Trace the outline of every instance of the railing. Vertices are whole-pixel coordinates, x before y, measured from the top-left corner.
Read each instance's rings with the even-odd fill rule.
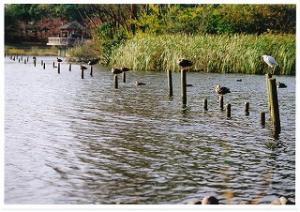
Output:
[[[62,37],[48,37],[48,41],[47,45],[51,45],[64,46],[72,45],[76,42],[77,44],[77,42],[81,42],[83,40],[79,39],[72,38]]]

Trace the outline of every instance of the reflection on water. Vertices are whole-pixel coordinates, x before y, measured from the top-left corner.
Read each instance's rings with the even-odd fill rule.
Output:
[[[259,198],[262,203],[267,203],[276,196],[284,195],[290,198],[295,198],[295,77],[276,77],[278,81],[284,82],[289,87],[279,90],[282,132],[278,140],[273,139],[268,125],[263,129],[259,123],[259,113],[267,110],[265,91],[265,76],[212,74],[202,73],[188,73],[187,79],[194,87],[188,87],[188,111],[184,112],[180,110],[179,74],[173,74],[174,82],[174,98],[168,98],[166,73],[128,73],[126,84],[119,82],[119,90],[113,89],[111,72],[100,66],[94,66],[94,77],[80,78],[79,66],[73,65],[71,73],[68,69],[68,64],[62,63],[60,76],[52,67],[52,61],[56,58],[42,58],[47,62],[45,71],[40,65],[34,68],[32,64],[21,64],[7,60],[5,64],[5,203],[91,204],[120,203],[147,204],[182,204],[192,198],[201,198],[206,195],[214,195],[220,198],[222,204],[230,203],[237,204],[243,200]],[[213,88],[217,83],[231,88],[232,93],[225,96],[225,103],[232,103],[232,119],[226,119],[226,113],[218,110],[217,97],[213,92]],[[244,116],[244,105],[246,101],[250,101],[250,116]],[[208,98],[209,111],[205,112],[202,107],[204,97]],[[145,86],[135,87],[135,80],[146,82]],[[234,197],[228,199],[228,192]]]

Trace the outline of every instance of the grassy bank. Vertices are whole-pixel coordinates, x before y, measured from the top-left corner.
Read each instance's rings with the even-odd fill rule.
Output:
[[[43,56],[57,56],[58,52],[57,48],[53,47],[46,47],[36,46],[32,47],[20,46],[5,46],[5,54],[8,55],[24,55]]]
[[[194,61],[194,71],[216,72],[225,73],[265,74],[268,70],[261,57],[264,54],[272,55],[277,61],[279,66],[276,70],[276,74],[289,75],[295,75],[296,46],[294,34],[287,34],[277,35],[273,34],[253,35],[198,35],[194,36],[184,35],[161,35],[157,36],[151,35],[142,35],[140,34],[113,51],[111,57],[111,66],[125,66],[130,67],[136,70],[148,71],[179,70],[175,60],[182,57]]]

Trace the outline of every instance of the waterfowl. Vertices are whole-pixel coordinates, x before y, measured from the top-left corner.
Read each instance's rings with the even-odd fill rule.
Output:
[[[147,85],[145,83],[136,81],[136,86]]]
[[[274,74],[276,66],[278,66],[278,63],[276,61],[272,56],[268,55],[263,55],[262,57],[264,62],[271,68],[273,69],[272,73]]]
[[[279,88],[287,88],[287,85],[283,83],[279,82],[277,84],[278,89]]]
[[[179,59],[178,59],[177,63],[181,68],[185,69],[191,67],[193,64],[193,62],[189,60],[181,58]]]
[[[86,70],[88,68],[86,66],[80,65],[80,69],[82,70]]]
[[[242,81],[242,79],[238,79],[235,81],[240,82]]]
[[[57,62],[62,62],[62,59],[58,58],[57,57]]]
[[[272,56],[268,55],[263,55],[262,57],[264,61],[269,67],[273,68],[277,66],[278,64],[274,58]]]
[[[211,204],[219,204],[219,200],[213,196],[206,196],[208,197],[204,197],[201,202],[202,205]]]
[[[130,70],[130,69],[126,67],[123,67],[121,68],[122,72],[126,72]]]
[[[186,87],[193,87],[193,85],[191,84],[186,84]]]
[[[98,63],[100,59],[98,58],[94,59],[92,59],[88,61],[88,65],[94,65]]]
[[[33,60],[36,60],[36,58],[37,57],[33,56]]]
[[[122,70],[117,68],[112,68],[111,72],[114,74],[118,74],[122,73]]]
[[[228,93],[231,93],[230,89],[226,87],[222,87],[219,85],[218,84],[215,88],[215,91],[217,94],[224,95]]]

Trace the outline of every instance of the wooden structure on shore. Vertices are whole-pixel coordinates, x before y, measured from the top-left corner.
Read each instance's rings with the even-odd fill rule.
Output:
[[[58,37],[48,37],[48,41],[47,45],[51,46],[55,46],[58,47],[58,56],[65,56],[66,54],[67,48],[83,43],[85,39],[85,28],[80,24],[76,21],[75,21],[68,23],[60,27],[60,33]]]

